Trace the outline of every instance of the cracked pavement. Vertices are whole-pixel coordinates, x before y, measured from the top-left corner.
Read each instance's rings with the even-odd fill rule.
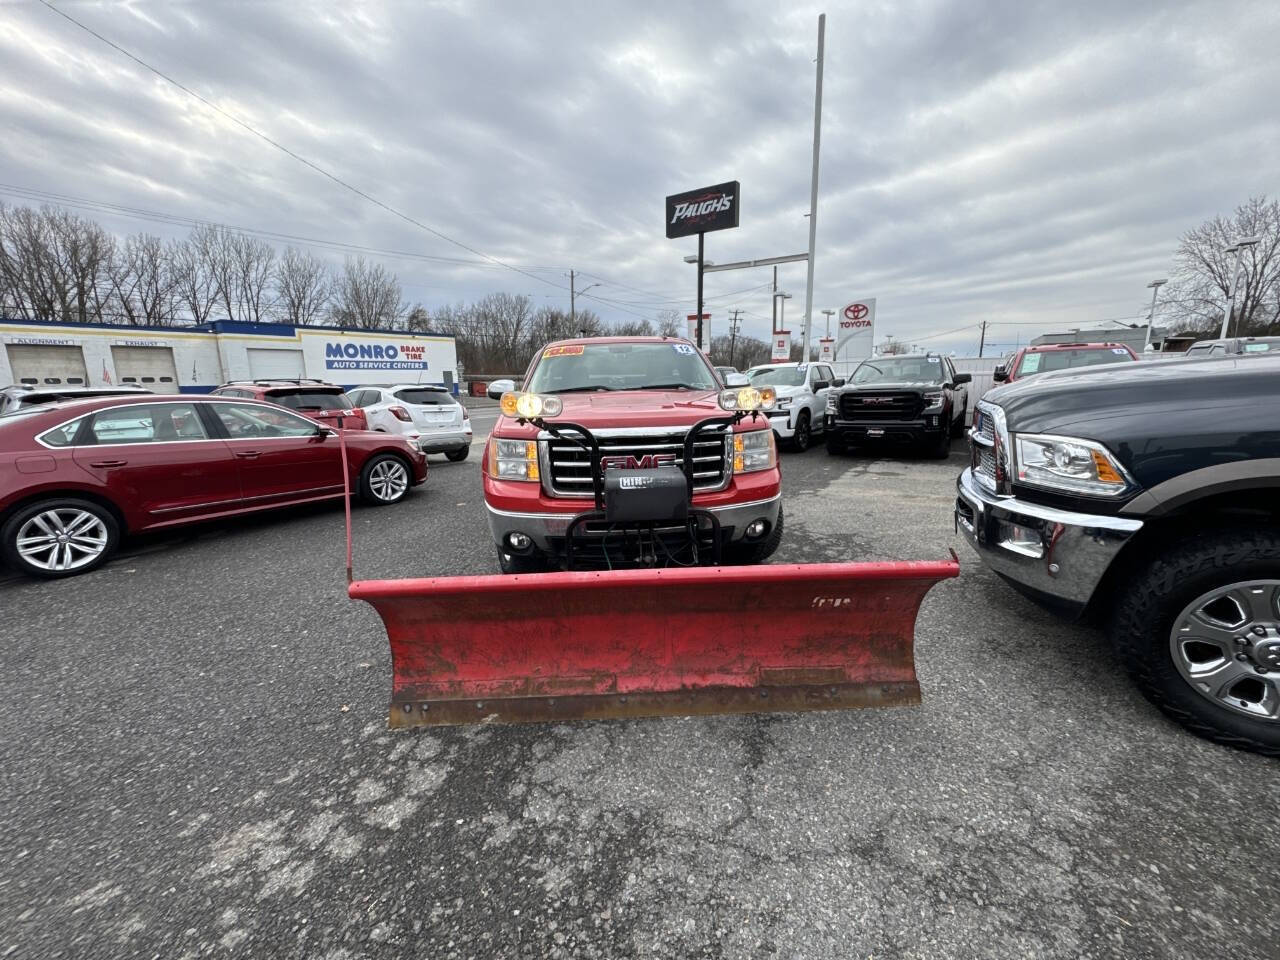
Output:
[[[137,541],[102,571],[64,582],[0,581],[3,826],[0,837],[0,957],[279,957],[345,959],[389,957],[1134,957],[1275,956],[1280,926],[1273,903],[1280,827],[1268,812],[1280,787],[1280,764],[1199,741],[1162,719],[1130,686],[1100,635],[1046,615],[986,572],[952,531],[953,480],[964,459],[958,443],[950,461],[784,454],[787,532],[778,560],[933,559],[957,549],[963,574],[928,595],[917,628],[917,662],[925,703],[915,708],[785,715],[588,722],[558,725],[388,731],[389,660],[381,621],[343,593],[341,511],[314,507]],[[495,572],[474,461],[455,465],[433,456],[429,482],[398,507],[353,510],[358,576]]]

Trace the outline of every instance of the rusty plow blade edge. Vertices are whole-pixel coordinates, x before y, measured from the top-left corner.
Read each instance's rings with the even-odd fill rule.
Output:
[[[392,726],[504,722],[541,722],[606,717],[802,711],[919,703],[920,696],[913,658],[914,627],[920,604],[934,583],[959,575],[954,553],[949,561],[724,567],[360,581],[350,584],[349,597],[370,602],[385,623],[393,660]]]

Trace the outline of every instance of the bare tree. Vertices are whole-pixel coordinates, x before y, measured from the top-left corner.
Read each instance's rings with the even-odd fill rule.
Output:
[[[683,337],[685,333],[685,321],[679,311],[674,309],[667,309],[657,312],[657,335],[669,337]]]
[[[176,302],[178,306],[185,309],[193,323],[202,324],[210,320],[217,304],[218,286],[201,243],[201,238],[194,230],[192,235],[185,240],[172,242],[168,248],[169,260],[172,269]]]
[[[716,336],[712,338],[709,356],[714,364],[720,366],[734,366],[738,369],[745,370],[753,366],[768,363],[771,359],[772,348],[771,344],[752,337],[739,334],[735,338],[728,335]]]
[[[329,301],[330,277],[326,265],[312,254],[300,251],[290,245],[285,251],[275,268],[274,278],[281,320],[296,325],[312,325],[324,316]]]
[[[333,320],[341,326],[369,329],[394,327],[404,314],[400,284],[396,276],[379,264],[371,264],[361,256],[347,259],[343,270],[334,281],[331,307]]]
[[[110,291],[109,270],[115,247],[115,240],[96,223],[56,209],[0,206],[0,280],[3,284],[5,301],[16,314],[25,319],[53,320],[70,323],[96,322],[103,317],[105,303]]]
[[[268,313],[274,303],[274,291],[269,282],[272,276],[275,251],[266,241],[233,231],[221,225],[199,225],[192,230],[189,241],[198,256],[202,271],[213,281],[216,302],[228,319],[242,322],[259,323],[269,318]]]
[[[120,322],[135,325],[171,325],[175,322],[177,281],[169,250],[158,236],[146,234],[129,235],[122,247],[118,248],[110,266],[111,297],[109,313]]]
[[[910,345],[897,340],[891,336],[887,336],[885,340],[875,348],[879,355],[900,355],[910,353]]]
[[[650,321],[644,319],[615,322],[608,332],[613,335],[624,336],[654,336],[654,327]]]
[[[1229,295],[1236,255],[1225,251],[1242,237],[1259,236],[1260,242],[1246,249],[1240,260],[1240,287],[1235,300],[1236,310],[1228,333],[1234,335],[1253,335],[1280,330],[1280,201],[1267,201],[1265,197],[1254,197],[1238,207],[1230,218],[1217,216],[1183,235],[1175,259],[1176,267],[1164,313],[1170,317],[1170,327],[1181,330],[1219,330]]]

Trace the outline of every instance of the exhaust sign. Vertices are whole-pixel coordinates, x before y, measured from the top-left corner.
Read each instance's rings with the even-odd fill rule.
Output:
[[[666,235],[668,239],[725,229],[739,227],[740,188],[738,180],[668,196],[666,200]]]

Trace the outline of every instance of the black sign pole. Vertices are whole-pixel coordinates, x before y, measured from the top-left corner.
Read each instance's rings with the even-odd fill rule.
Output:
[[[702,350],[703,332],[703,275],[704,253],[704,232],[699,231],[698,236],[697,288],[696,347]]]

